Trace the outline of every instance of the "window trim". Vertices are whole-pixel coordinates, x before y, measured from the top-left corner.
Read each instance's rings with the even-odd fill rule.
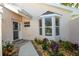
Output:
[[[59,17],[55,17],[55,36],[59,36],[60,35],[60,18]],[[59,20],[59,25],[56,25],[56,18],[58,18]],[[56,31],[57,27],[59,28],[58,33],[59,31],[59,34],[57,34],[57,29]]]

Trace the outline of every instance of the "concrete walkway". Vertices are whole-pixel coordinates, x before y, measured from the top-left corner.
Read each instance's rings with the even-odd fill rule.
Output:
[[[31,42],[30,41],[28,42],[21,47],[19,52],[19,56],[38,56],[38,54],[35,49]]]

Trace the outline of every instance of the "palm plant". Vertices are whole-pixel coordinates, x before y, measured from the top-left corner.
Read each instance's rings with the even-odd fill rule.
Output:
[[[61,3],[62,5],[72,7],[79,8],[79,3]]]

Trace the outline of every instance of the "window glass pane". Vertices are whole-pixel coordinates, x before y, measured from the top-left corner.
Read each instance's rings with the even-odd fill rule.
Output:
[[[30,27],[30,22],[24,22],[24,27]]]
[[[45,28],[45,35],[48,36],[52,36],[52,28]]]
[[[13,22],[13,30],[18,30],[18,22]]]
[[[59,27],[56,27],[56,35],[59,35]]]
[[[39,34],[42,35],[42,19],[40,19],[39,22]]]
[[[18,39],[18,31],[13,31],[13,39]]]
[[[30,22],[24,22],[24,24],[30,24]]]
[[[40,18],[39,22],[39,26],[42,27],[42,20]]]
[[[55,25],[58,26],[59,26],[59,18],[56,17],[55,21]]]
[[[45,26],[52,26],[52,21],[51,17],[47,17],[49,18],[45,18]]]
[[[39,31],[40,31],[39,34],[42,35],[42,28],[40,28]]]

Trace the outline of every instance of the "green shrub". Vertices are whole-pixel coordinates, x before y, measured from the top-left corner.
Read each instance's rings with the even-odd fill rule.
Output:
[[[38,39],[38,44],[42,44],[44,42],[40,39]]]
[[[43,42],[43,40],[35,38],[35,40],[34,41],[38,44],[42,44]]]
[[[69,41],[64,41],[63,44],[64,49],[72,51],[73,50],[72,43],[68,42]]]
[[[48,50],[48,44],[43,44],[42,47],[43,50]]]
[[[13,51],[14,47],[14,45],[13,44],[9,42],[4,42],[6,43],[2,45],[3,56],[4,55],[5,57],[8,53]],[[7,53],[6,54],[6,52],[7,52]]]
[[[44,38],[43,41],[43,43],[48,43],[50,41],[46,38]]]
[[[65,41],[59,40],[60,47],[65,48],[63,49],[72,51],[73,50],[73,46],[71,42],[67,41]]]
[[[62,43],[64,41],[60,40],[59,39],[59,43]]]
[[[44,38],[43,40],[42,49],[44,50],[48,50],[49,42],[47,38]]]
[[[78,44],[72,44],[74,50],[78,50],[79,47]]]
[[[34,40],[36,43],[38,41],[36,37]]]
[[[4,42],[6,43],[3,45],[3,48],[13,48],[14,47],[12,43],[8,42]]]
[[[51,42],[51,46],[55,44],[56,42],[52,40],[50,40]]]
[[[48,47],[51,48],[51,42],[48,42]]]
[[[50,40],[52,44],[53,43],[57,43],[53,40]]]
[[[73,51],[73,44],[71,42],[67,41],[65,41],[59,40],[59,43],[60,47],[65,49],[66,50]]]

